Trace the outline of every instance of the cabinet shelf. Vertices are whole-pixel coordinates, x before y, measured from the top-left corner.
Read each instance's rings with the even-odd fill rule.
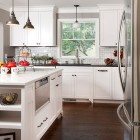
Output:
[[[16,57],[27,58],[32,58],[32,56],[18,56]]]
[[[9,105],[1,105],[0,103],[0,110],[3,111],[21,111],[21,106],[20,102],[15,103],[17,104]]]
[[[21,129],[21,121],[19,117],[11,117],[11,119],[8,115],[7,117],[3,116],[5,117],[0,117],[0,128],[6,128],[10,129],[8,128],[15,129]]]

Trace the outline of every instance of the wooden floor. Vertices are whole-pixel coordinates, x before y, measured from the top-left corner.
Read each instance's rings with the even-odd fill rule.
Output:
[[[87,103],[65,103],[63,104],[64,110],[64,114],[62,119],[57,119],[51,127],[42,138],[41,140],[123,140],[123,128],[122,128],[117,116],[116,111],[118,105],[112,104],[102,104],[96,103],[92,105],[93,104]]]

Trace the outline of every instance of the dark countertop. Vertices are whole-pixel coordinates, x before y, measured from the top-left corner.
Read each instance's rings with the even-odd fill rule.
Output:
[[[87,64],[55,64],[57,65],[49,64],[44,64],[46,65],[42,64],[37,64],[34,66],[55,66],[53,67],[60,66],[76,66],[89,67],[117,67],[117,65],[110,65],[112,66],[108,65],[101,65]]]

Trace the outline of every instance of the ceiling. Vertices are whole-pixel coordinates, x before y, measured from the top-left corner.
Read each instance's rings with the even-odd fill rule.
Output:
[[[78,4],[81,6],[79,7],[96,7],[98,3],[99,4],[121,4],[123,0],[30,0],[30,6],[43,6],[54,5],[59,8],[73,7],[73,5]],[[11,6],[12,0],[0,0],[0,5],[5,6],[3,7],[11,8]],[[27,1],[29,0],[14,0],[15,6],[27,6]]]

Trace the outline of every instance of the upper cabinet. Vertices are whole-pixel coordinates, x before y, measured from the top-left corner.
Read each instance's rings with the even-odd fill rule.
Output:
[[[26,33],[24,29],[23,31],[23,25],[24,27],[26,14],[25,12],[18,11],[20,12],[15,12],[17,19],[20,23],[20,25],[16,26],[11,26],[10,29],[10,46],[25,46],[23,45],[27,44],[27,30]]]
[[[101,6],[99,12],[100,10],[100,46],[117,46],[118,42],[118,38],[120,26],[121,19],[123,11],[123,6],[122,8],[118,7],[113,8],[112,6],[111,8],[109,7],[104,6],[106,7]],[[124,38],[122,38],[121,41],[122,45],[124,45]]]
[[[11,46],[25,46],[23,45],[30,46],[56,46],[56,14],[54,8],[49,8],[51,9],[32,9],[30,10],[30,14],[29,16],[32,23],[34,27],[34,29],[32,30],[24,30],[23,28],[27,20],[27,12],[23,10],[22,11],[20,10],[15,12],[17,18],[20,23],[20,25],[19,26],[11,27]]]

